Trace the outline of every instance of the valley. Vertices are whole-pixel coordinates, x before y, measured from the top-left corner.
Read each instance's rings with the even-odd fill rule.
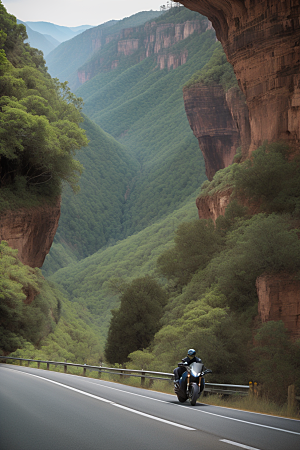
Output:
[[[17,298],[30,307],[21,309],[18,320],[24,325],[27,312],[33,327],[18,335],[16,321],[4,351],[31,357],[72,358],[73,362],[97,363],[103,359],[112,363],[169,372],[188,347],[196,347],[208,367],[213,369],[212,382],[248,384],[249,379],[257,379],[265,397],[283,406],[288,386],[293,385],[299,390],[299,307],[300,242],[299,237],[300,197],[298,116],[299,22],[296,1],[267,5],[262,16],[260,2],[234,2],[185,0],[168,10],[143,12],[114,23],[108,23],[89,29],[58,46],[46,57],[50,75],[60,79],[56,82],[67,101],[69,118],[73,107],[82,112],[80,131],[89,140],[72,152],[77,161],[70,163],[78,174],[82,172],[75,195],[77,177],[63,175],[48,197],[42,188],[31,186],[23,167],[18,184],[4,165],[1,180],[12,204],[18,212],[17,194],[21,192],[31,208],[40,208],[44,200],[53,208],[61,203],[60,218],[51,249],[42,266],[47,249],[39,256],[34,242],[30,241],[30,252],[36,256],[28,263],[17,231],[2,235],[13,248],[18,248],[21,261],[4,245],[1,255],[12,275],[18,266],[17,288],[24,293]],[[166,294],[167,300],[157,317],[156,330],[143,346],[133,342],[126,353],[126,338],[131,333],[117,324],[129,323],[125,303],[132,294],[132,304],[137,301],[144,316],[131,324],[138,330],[145,319],[152,322],[149,299],[155,286]],[[19,95],[20,109],[38,118],[37,110],[17,92],[15,83],[15,95]],[[19,72],[17,55],[6,51],[16,66],[14,74],[31,86],[26,70]],[[289,369],[280,389],[276,389],[276,374],[282,364]],[[26,286],[23,264],[30,265],[30,283]],[[7,216],[7,200],[2,196],[2,210]],[[39,313],[44,326],[33,320]],[[3,76],[7,77],[7,66],[3,65]],[[54,116],[47,110],[50,125]],[[38,172],[43,182],[46,174]]]

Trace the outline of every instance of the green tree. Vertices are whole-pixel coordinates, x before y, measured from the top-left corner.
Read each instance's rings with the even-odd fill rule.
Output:
[[[41,278],[38,271],[22,264],[17,257],[18,250],[12,250],[4,240],[0,245],[0,348],[2,352],[10,352],[23,345],[26,340],[38,346],[40,341],[51,329],[51,320],[49,316],[50,307],[46,300],[38,296],[40,289]],[[26,297],[30,293],[37,297],[32,301],[26,303]]]
[[[190,222],[181,224],[178,228],[174,240],[176,246],[168,250],[159,257],[157,263],[159,271],[169,279],[174,281],[176,288],[180,289],[190,281],[194,273],[200,269],[204,269],[212,258],[222,247],[222,238],[217,232],[212,220],[197,220]]]
[[[13,197],[17,206],[21,207],[25,190],[28,197],[32,196],[39,197],[39,201],[52,200],[60,194],[62,183],[67,182],[75,191],[82,168],[81,164],[74,159],[75,151],[86,145],[88,141],[83,130],[78,126],[82,120],[81,111],[82,101],[71,93],[66,83],[61,83],[57,80],[52,80],[46,69],[44,60],[41,53],[23,42],[27,37],[25,26],[16,24],[16,18],[8,14],[0,1],[0,4],[0,148],[0,197]],[[2,209],[9,206],[2,201]]]
[[[268,144],[266,143],[252,153],[252,158],[239,165],[235,166],[234,180],[235,190],[235,196],[249,199],[250,203],[255,203],[260,206],[260,210],[265,212],[288,213],[292,214],[298,218],[300,214],[300,159],[298,155],[291,160],[290,154],[291,152],[287,144],[277,143]]]
[[[159,321],[162,316],[167,299],[166,293],[153,278],[146,276],[134,280],[125,290],[121,297],[121,304],[119,310],[113,310],[105,350],[105,356],[108,362],[122,364],[128,360],[128,355],[137,350],[142,350],[148,347],[159,328]]]
[[[292,342],[282,321],[270,321],[260,326],[255,336],[255,345],[252,352],[252,356],[254,359],[254,373],[255,379],[262,387],[262,392],[268,399],[277,401],[282,404],[287,401],[288,386],[292,384],[296,384],[298,389],[300,388],[300,341]]]

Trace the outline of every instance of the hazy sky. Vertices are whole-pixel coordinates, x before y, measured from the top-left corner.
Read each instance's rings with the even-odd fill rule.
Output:
[[[97,25],[112,19],[122,19],[140,11],[151,10],[159,10],[161,5],[167,2],[162,0],[1,0],[3,4],[9,13],[15,15],[20,21],[44,21],[67,26],[92,25]]]

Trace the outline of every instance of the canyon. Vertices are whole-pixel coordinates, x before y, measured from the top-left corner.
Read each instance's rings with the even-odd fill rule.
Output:
[[[135,38],[139,28],[124,29],[117,35],[94,39],[93,44],[95,53],[93,60],[78,71],[79,82],[83,84],[100,71],[116,70],[122,57],[136,57],[138,61],[155,54],[158,68],[172,70],[186,63],[188,56],[187,51],[173,52],[171,47],[195,33],[203,33],[213,26],[237,77],[240,89],[232,88],[227,92],[219,85],[205,86],[195,85],[183,93],[186,112],[191,128],[197,138],[205,160],[207,177],[210,181],[217,171],[232,164],[237,148],[241,147],[242,158],[246,159],[265,140],[273,141],[282,140],[288,142],[297,152],[300,138],[300,19],[300,3],[295,0],[278,1],[240,0],[181,0],[183,5],[206,16],[198,21],[189,21],[182,24],[158,24],[152,22],[143,27],[144,39]],[[0,240],[6,240],[12,248],[18,249],[20,261],[32,267],[41,267],[46,255],[49,251],[57,228],[60,214],[60,198],[52,207],[45,205],[28,210],[8,211],[1,214],[0,225]],[[299,305],[300,291],[299,282],[285,274],[271,277],[266,275],[258,278],[256,284],[259,301],[258,309],[262,322],[282,319],[294,339],[300,336]],[[215,221],[219,215],[223,215],[230,200],[231,190],[227,189],[212,196],[200,197],[196,201],[200,218],[211,218]],[[99,51],[114,42],[117,49],[113,59],[101,58]]]

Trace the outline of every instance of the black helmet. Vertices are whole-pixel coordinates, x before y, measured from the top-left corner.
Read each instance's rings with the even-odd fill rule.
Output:
[[[196,353],[197,352],[193,349],[189,349],[187,353],[188,357],[192,359],[194,356],[195,358]]]

